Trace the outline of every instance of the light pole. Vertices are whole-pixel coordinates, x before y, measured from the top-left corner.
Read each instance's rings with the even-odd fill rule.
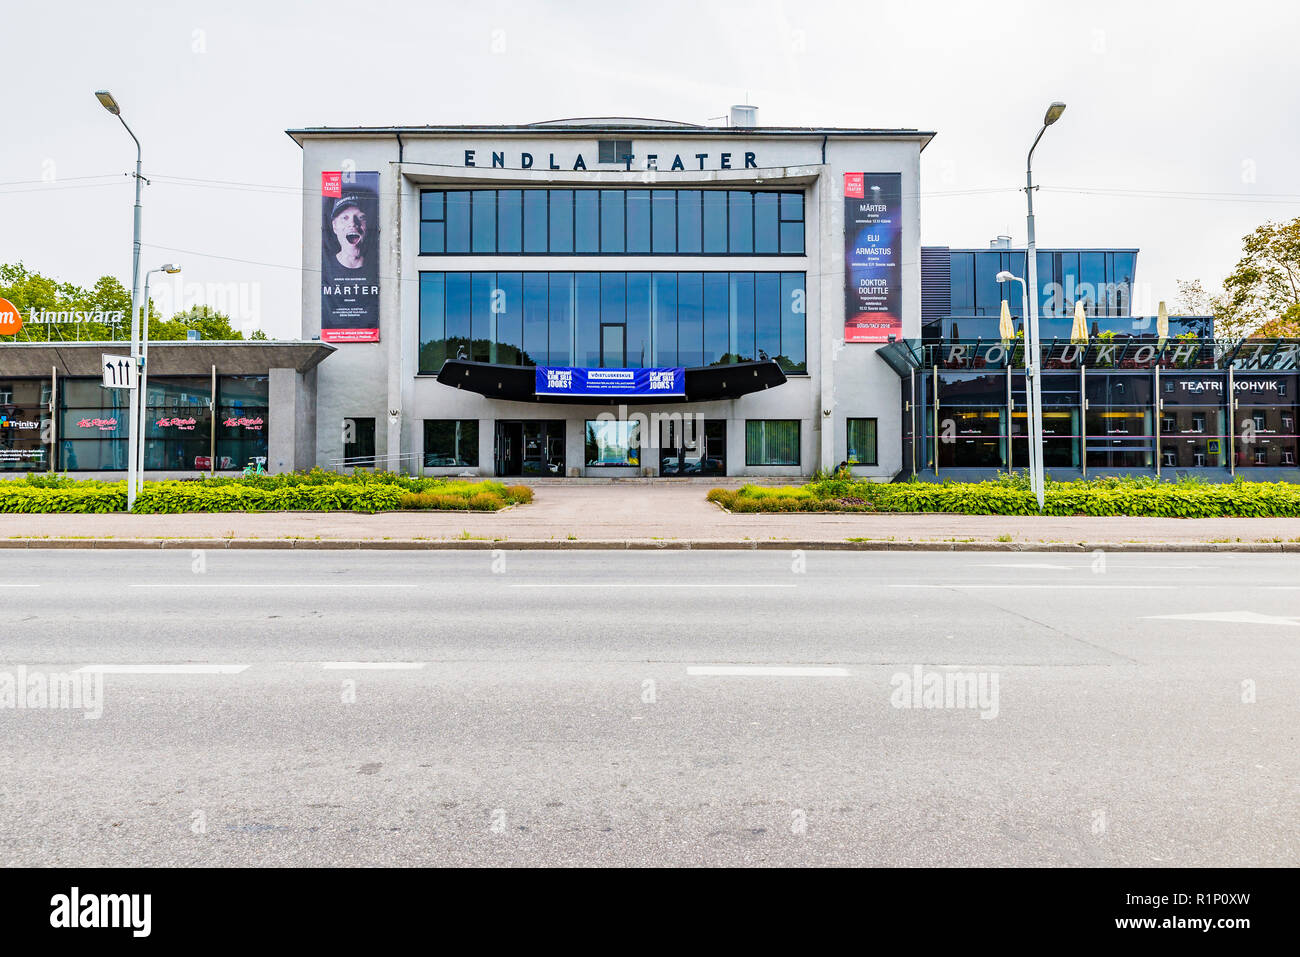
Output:
[[[1043,450],[1041,424],[1040,354],[1038,320],[1038,302],[1039,296],[1037,280],[1035,222],[1033,208],[1032,156],[1046,129],[1060,118],[1066,107],[1063,102],[1053,101],[1044,115],[1043,124],[1029,150],[1026,163],[1027,225],[1027,261],[1028,309],[1026,324],[1027,357],[1032,353],[1032,362],[1026,361],[1027,396],[1031,405],[1032,434],[1029,438],[1031,445],[1031,479],[1041,513],[1044,503]]]
[[[132,361],[138,373],[139,367],[139,264],[141,245],[142,148],[138,139],[122,117],[120,106],[108,90],[99,90],[94,94],[106,110],[118,118],[135,143],[137,150],[136,162],[132,276],[132,311],[130,327]],[[127,507],[129,511],[134,505],[138,480],[136,469],[140,438],[137,426],[140,412],[139,389],[130,390],[129,404]]]
[[[1037,434],[1037,425],[1031,391],[1029,374],[1030,352],[1028,348],[1027,318],[1028,314],[1028,286],[1024,280],[1008,271],[1002,271],[995,276],[997,283],[1015,282],[1020,284],[1022,292],[1022,315],[1026,316],[1026,340],[1024,354],[1026,369],[1026,435],[1029,459],[1028,470],[1033,483],[1039,457],[1039,450],[1034,442],[1029,439],[1030,435]],[[1008,427],[1009,443],[1011,440],[1012,430]]]
[[[142,339],[140,359],[139,392],[140,392],[138,458],[136,464],[140,490],[143,491],[145,467],[144,463],[147,432],[148,411],[147,396],[149,334],[149,296],[150,276],[155,273],[164,273],[170,275],[179,274],[182,268],[179,264],[170,263],[146,272],[144,285],[143,306],[145,313],[142,323]]]

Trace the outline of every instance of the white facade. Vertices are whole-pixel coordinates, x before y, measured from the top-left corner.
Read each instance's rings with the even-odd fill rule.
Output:
[[[343,459],[342,422],[349,417],[374,417],[378,464],[406,471],[422,460],[424,419],[478,419],[480,475],[494,474],[494,424],[498,419],[565,420],[568,474],[613,475],[652,474],[657,461],[643,458],[640,470],[584,469],[583,424],[603,407],[552,402],[508,402],[449,387],[418,371],[420,271],[800,271],[806,273],[807,375],[791,375],[785,384],[767,391],[718,402],[630,406],[628,412],[689,412],[727,421],[727,472],[731,475],[799,475],[834,466],[846,457],[846,418],[866,417],[878,419],[878,465],[854,468],[857,474],[887,481],[903,469],[899,378],[876,354],[877,344],[844,343],[844,173],[900,173],[902,198],[900,275],[903,338],[920,337],[919,155],[933,133],[902,131],[637,126],[621,121],[528,127],[299,130],[290,133],[302,145],[304,161],[302,338],[320,336],[321,201],[316,185],[327,170],[380,172],[380,342],[343,344],[318,370],[316,460],[325,466]],[[805,252],[804,256],[558,255],[427,256],[419,253],[420,189],[492,187],[572,187],[801,189],[804,193]],[[745,421],[755,419],[798,419],[802,422],[800,466],[746,467]],[[598,164],[599,140],[632,140],[631,164]],[[587,169],[572,169],[581,154]],[[652,153],[658,168],[645,168]],[[686,168],[672,171],[677,156]]]

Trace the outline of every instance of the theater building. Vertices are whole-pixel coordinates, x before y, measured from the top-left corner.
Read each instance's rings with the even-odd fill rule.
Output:
[[[639,119],[578,119],[514,126],[319,128],[288,131],[304,152],[303,340],[320,337],[338,350],[318,371],[317,459],[324,464],[379,462],[429,473],[553,477],[806,474],[851,459],[858,474],[887,480],[905,468],[897,375],[876,354],[886,343],[921,336],[919,158],[933,134],[912,129],[754,128],[752,108],[735,108],[730,125],[712,127]]]

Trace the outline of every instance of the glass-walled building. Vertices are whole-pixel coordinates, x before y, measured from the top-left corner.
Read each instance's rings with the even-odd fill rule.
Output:
[[[893,373],[875,355],[888,339],[920,336],[919,155],[934,134],[916,130],[722,126],[627,118],[596,118],[512,126],[319,128],[288,131],[303,149],[305,257],[302,336],[338,343],[338,353],[320,371],[317,442],[320,459],[455,474],[541,477],[771,475],[797,477],[847,461],[862,476],[890,480],[903,467]],[[855,283],[863,287],[861,317],[850,306]]]
[[[1240,475],[1263,480],[1300,480],[1300,434],[1296,429],[1300,380],[1300,340],[1117,339],[1042,347],[1042,392],[1044,465],[1048,473],[1060,479],[1112,474],[1195,475],[1214,480]],[[907,422],[903,438],[906,476],[975,479],[1028,466],[1028,442],[1023,345],[996,341],[896,342],[881,354],[901,377],[900,407]]]

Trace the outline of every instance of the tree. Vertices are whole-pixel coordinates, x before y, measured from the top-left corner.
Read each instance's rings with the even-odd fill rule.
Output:
[[[1243,238],[1243,253],[1234,270],[1224,281],[1226,319],[1243,334],[1296,335],[1300,328],[1300,216],[1288,223],[1265,223]]]
[[[155,314],[151,314],[150,325],[150,338],[155,341],[168,340],[186,340],[189,329],[197,329],[204,340],[239,340],[243,338],[242,334],[231,326],[228,316],[204,306],[195,305],[165,321]]]

